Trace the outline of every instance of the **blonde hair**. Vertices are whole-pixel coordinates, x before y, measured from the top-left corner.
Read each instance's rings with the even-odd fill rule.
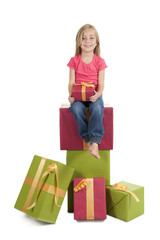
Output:
[[[82,41],[82,39],[84,32],[88,29],[92,29],[95,33],[97,46],[95,47],[94,52],[96,55],[100,56],[100,42],[98,33],[96,29],[93,25],[87,24],[83,26],[79,29],[79,30],[76,36],[76,47],[75,56],[79,55],[80,53],[81,55],[81,49],[80,45]]]

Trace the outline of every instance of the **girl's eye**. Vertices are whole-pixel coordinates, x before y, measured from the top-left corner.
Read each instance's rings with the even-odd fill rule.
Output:
[[[86,38],[84,37],[82,37],[82,40],[86,40]],[[93,38],[95,37],[90,37],[91,40],[95,39]]]

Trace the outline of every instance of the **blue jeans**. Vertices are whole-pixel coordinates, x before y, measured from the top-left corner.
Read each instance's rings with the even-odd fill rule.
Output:
[[[102,96],[98,98],[96,102],[86,102],[76,101],[72,104],[71,105],[69,109],[72,112],[76,122],[77,122],[78,128],[78,134],[86,141],[84,142],[96,143],[100,144],[102,137],[104,136],[103,119],[104,106]],[[85,110],[87,106],[88,107],[90,112],[90,117],[88,121],[85,114]]]

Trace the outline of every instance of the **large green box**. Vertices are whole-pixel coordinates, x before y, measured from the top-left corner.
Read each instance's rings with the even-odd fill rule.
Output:
[[[32,162],[24,182],[20,192],[18,198],[14,207],[19,210],[37,219],[38,220],[50,223],[55,223],[65,196],[67,190],[73,174],[74,170],[68,166],[65,165],[59,162],[48,159],[35,155]],[[53,164],[58,171],[58,183],[57,180],[57,170],[53,169],[50,173],[47,173]],[[37,202],[34,208],[28,209],[32,204],[37,197]],[[58,201],[56,205],[55,199],[55,195],[58,188]],[[44,173],[48,174],[42,178]]]
[[[83,150],[79,151],[75,151],[71,150],[67,152],[67,165],[75,170],[70,184],[68,190],[68,212],[74,212],[73,192],[73,179],[76,178],[97,178],[104,177],[106,185],[110,185],[110,150],[99,150],[100,159],[96,159],[96,158],[88,154],[88,151]]]
[[[118,218],[127,222],[143,214],[144,212],[144,187],[143,187],[126,182],[124,181],[122,181],[118,183],[120,184],[127,187],[127,191],[133,192],[138,198],[141,201],[137,202],[135,199],[130,193],[124,192],[120,190],[115,189],[113,186],[106,186],[106,194],[107,210],[107,214],[114,217]]]

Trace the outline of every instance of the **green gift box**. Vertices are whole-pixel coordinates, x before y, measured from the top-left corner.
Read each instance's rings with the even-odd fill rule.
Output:
[[[55,223],[65,196],[67,190],[73,174],[74,170],[68,166],[65,165],[59,162],[48,159],[35,155],[32,162],[24,182],[16,202],[14,207],[19,210],[37,219],[38,220],[50,223]]]
[[[106,195],[107,213],[109,215],[118,218],[127,222],[143,214],[144,212],[144,187],[143,187],[136,185],[123,181],[122,181],[117,184],[128,187],[126,191],[119,190],[114,188],[114,184],[113,186],[106,186]],[[136,202],[136,197],[138,198]]]
[[[69,150],[71,151],[67,151],[67,165],[75,170],[70,184],[68,190],[68,212],[74,212],[73,192],[73,179],[76,178],[100,178],[104,177],[105,179],[105,184],[108,185],[110,184],[110,150],[99,150],[100,159],[96,159],[96,158],[88,154],[88,151],[83,150],[77,151]]]

